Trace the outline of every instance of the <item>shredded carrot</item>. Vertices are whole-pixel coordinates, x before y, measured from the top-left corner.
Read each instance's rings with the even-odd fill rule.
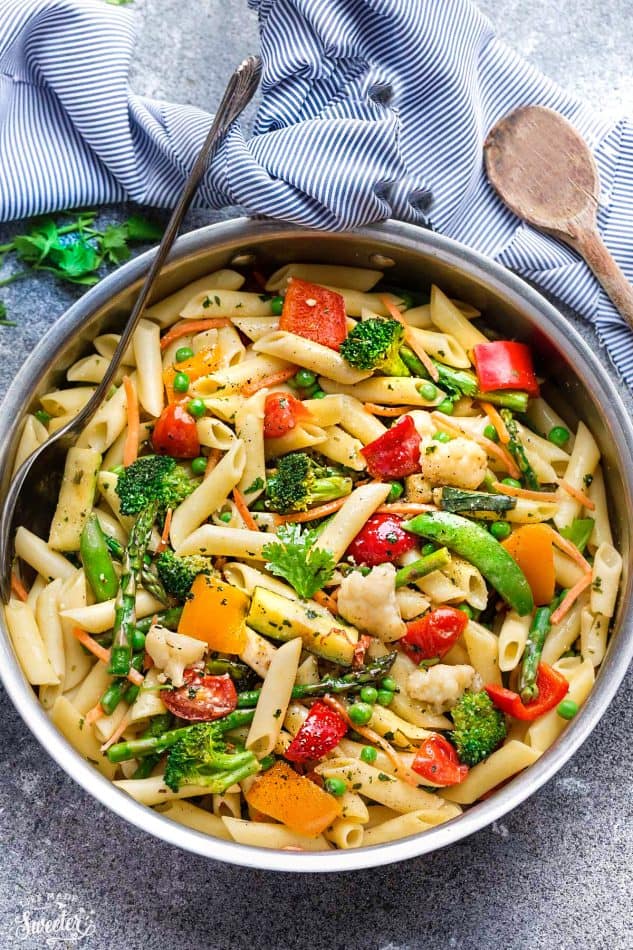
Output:
[[[138,399],[136,388],[127,374],[123,379],[126,401],[127,425],[127,432],[124,445],[123,456],[123,465],[126,467],[130,465],[137,459],[140,433],[140,423]]]
[[[322,607],[331,613],[336,614],[337,610],[336,602],[332,598],[322,591],[318,591],[311,596],[313,600]]]
[[[205,479],[214,469],[220,460],[222,456],[222,450],[216,447],[216,448],[211,449],[207,458],[207,462],[204,475]]]
[[[438,382],[439,378],[439,373],[436,367],[424,349],[420,346],[415,338],[415,334],[410,332],[410,328],[402,316],[400,312],[386,294],[379,294],[379,298],[389,313],[392,318],[404,326],[405,330],[405,340],[413,350],[423,364],[429,375],[434,382]]]
[[[509,444],[510,438],[507,428],[501,416],[495,406],[486,401],[480,401],[480,404],[498,435],[500,442],[505,445]]]
[[[294,366],[286,369],[280,370],[261,379],[246,383],[241,387],[240,391],[241,395],[248,397],[253,395],[262,389],[268,387],[282,384],[295,375],[298,367]]]
[[[493,482],[494,489],[499,493],[514,497],[532,500],[555,503],[559,501],[559,496],[555,493],[518,488],[497,481]]]
[[[169,540],[169,536],[173,513],[173,509],[171,507],[166,509],[165,519],[160,541],[156,549],[156,554],[160,554],[167,548]]]
[[[590,572],[583,575],[579,580],[568,592],[561,603],[551,615],[551,623],[556,624],[566,616],[574,602],[592,582],[592,573]]]
[[[578,549],[572,542],[564,538],[549,525],[544,525],[551,534],[553,544],[570,557],[576,563],[582,568],[583,572],[588,573],[592,571],[591,566]]]
[[[505,469],[512,477],[517,478],[520,476],[520,472],[513,458],[505,447],[494,442],[484,436],[480,436],[460,427],[456,420],[452,419],[449,421],[443,413],[436,412],[432,412],[431,416],[438,426],[446,430],[471,439],[484,448],[488,455],[496,458],[504,465]]]
[[[339,510],[345,502],[349,496],[346,496],[327,503],[299,513],[286,515],[275,515],[275,525],[286,523],[300,523],[315,520],[331,514]]]
[[[382,505],[377,509],[376,513],[381,514],[391,514],[414,515],[430,511],[437,511],[438,507],[434,504],[414,503],[408,503],[395,503]]]
[[[419,407],[408,406],[383,406],[372,403],[365,403],[363,407],[366,412],[372,415],[378,416],[395,417],[402,415]]]
[[[359,726],[351,721],[346,706],[333,696],[326,694],[323,698],[324,702],[336,711],[346,721],[350,728],[384,751],[393,765],[396,772],[404,781],[417,787],[419,780],[415,780],[410,776],[408,768],[392,745],[383,737],[373,730],[365,726]]]
[[[28,593],[20,578],[14,573],[11,574],[11,589],[21,602],[26,602],[28,598]]]
[[[105,752],[120,739],[131,720],[131,706],[125,713],[117,727],[109,738],[100,748],[100,752]]]
[[[102,718],[106,715],[99,701],[95,706],[90,709],[85,715],[85,720],[86,724],[91,725],[95,722]]]
[[[74,627],[72,631],[73,636],[87,649],[102,662],[109,663],[110,659],[110,651],[99,644],[85,631],[78,627]],[[132,668],[127,675],[127,679],[134,684],[139,686],[143,684],[144,678],[139,672]]]
[[[588,510],[595,510],[595,503],[583,492],[564,479],[559,479],[558,483],[561,488]]]
[[[232,492],[235,505],[247,528],[253,531],[259,531],[259,528],[250,511],[249,510],[243,495],[236,486]]]
[[[163,351],[175,341],[186,335],[199,332],[210,329],[218,329],[222,327],[231,326],[231,321],[227,318],[210,318],[202,319],[184,320],[178,323],[169,330],[161,340],[160,345]]]

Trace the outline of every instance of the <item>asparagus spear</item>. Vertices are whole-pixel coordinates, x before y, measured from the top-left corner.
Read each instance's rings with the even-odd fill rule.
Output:
[[[369,664],[338,678],[326,677],[317,683],[294,686],[291,693],[291,699],[302,699],[320,696],[330,693],[351,693],[359,691],[363,686],[380,680],[387,675],[396,657],[396,653],[392,652],[374,660]],[[238,708],[250,707],[256,705],[261,693],[260,689],[238,693]]]
[[[151,564],[147,564],[144,557],[142,568],[136,582],[140,582],[145,589],[163,603],[167,603],[168,598],[161,582],[158,576],[152,568]],[[124,560],[125,546],[115,538],[111,536],[105,536],[105,542],[110,553],[118,561]]]
[[[442,547],[402,568],[397,571],[395,577],[395,586],[398,588],[410,584],[436,570],[440,569],[450,562],[451,558],[447,547]]]
[[[122,571],[115,606],[115,617],[113,631],[113,641],[108,672],[116,676],[128,676],[132,659],[132,632],[136,622],[135,602],[136,598],[136,579],[142,570],[144,556],[158,509],[158,502],[154,501],[144,508],[137,518],[132,528],[122,564]]]
[[[518,426],[509,409],[502,409],[500,413],[509,435],[510,439],[507,447],[514,458],[520,471],[522,474],[529,489],[538,490],[540,487],[537,477],[529,461],[520,437]]]
[[[538,698],[539,691],[536,682],[538,667],[541,660],[544,645],[550,630],[551,616],[554,611],[566,594],[566,590],[555,597],[551,604],[537,609],[528,634],[518,681],[518,689],[523,702],[528,703]]]
[[[502,406],[516,412],[523,413],[527,410],[528,398],[527,393],[519,391],[496,391],[485,393],[479,392],[477,377],[468,370],[452,368],[433,359],[433,362],[439,374],[439,382],[440,386],[457,394],[482,399],[496,405]],[[428,378],[428,372],[415,353],[406,345],[400,349],[400,354],[404,363],[415,376]]]
[[[129,759],[162,753],[173,745],[193,727],[187,726],[168,731],[156,736],[131,740],[112,745],[107,752],[108,759],[115,764]],[[237,710],[222,719],[216,720],[212,725],[219,735],[245,725],[250,725],[255,713],[255,708]]]

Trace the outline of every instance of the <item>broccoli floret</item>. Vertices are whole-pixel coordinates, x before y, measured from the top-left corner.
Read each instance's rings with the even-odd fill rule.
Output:
[[[266,508],[283,513],[295,511],[305,511],[309,508],[341,497],[350,493],[353,486],[352,479],[318,464],[305,453],[295,452],[279,458],[276,472],[268,477],[266,488]]]
[[[253,753],[248,751],[230,751],[214,723],[200,723],[186,729],[182,737],[169,749],[164,776],[164,783],[176,793],[182,785],[198,785],[205,786],[209,793],[221,794],[232,785],[257,772],[260,767],[257,759]]]
[[[158,501],[161,509],[175,507],[195,489],[199,483],[199,479],[192,478],[186,469],[169,456],[148,455],[138,459],[125,469],[119,476],[116,488],[121,504],[121,512],[125,515],[136,515],[151,502]]]
[[[168,549],[159,555],[155,562],[159,577],[166,592],[179,600],[184,601],[189,593],[195,577],[202,573],[209,574],[213,572],[213,566],[211,558],[200,555],[193,555],[181,557],[176,555],[172,550]]]
[[[461,761],[467,765],[474,766],[486,758],[496,749],[506,736],[506,728],[504,716],[495,708],[485,689],[475,693],[466,691],[451,712],[454,728],[449,737],[455,746]]]
[[[375,318],[371,318],[360,322],[355,326],[341,345],[340,352],[350,365],[360,370],[377,370],[388,376],[410,376],[410,372],[400,356],[399,350],[404,341],[404,326],[395,320]]]

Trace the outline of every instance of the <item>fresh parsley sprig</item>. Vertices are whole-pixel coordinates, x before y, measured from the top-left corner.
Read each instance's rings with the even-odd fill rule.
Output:
[[[65,281],[86,286],[94,285],[100,278],[98,271],[104,265],[119,265],[131,257],[130,244],[157,241],[163,232],[157,225],[138,216],[133,216],[121,224],[108,226],[102,230],[95,226],[97,211],[81,211],[73,219],[62,218],[63,223],[56,222],[51,216],[36,220],[29,231],[0,246],[0,267],[10,253],[29,268],[15,273],[0,281],[0,288],[27,276],[30,270],[46,271]],[[6,319],[6,308],[0,300],[0,325],[14,325]]]
[[[318,536],[315,530],[302,531],[299,524],[290,523],[278,527],[277,540],[264,546],[263,553],[267,560],[266,567],[272,574],[284,578],[303,599],[309,599],[331,579],[335,569],[335,561],[331,552],[314,546]]]

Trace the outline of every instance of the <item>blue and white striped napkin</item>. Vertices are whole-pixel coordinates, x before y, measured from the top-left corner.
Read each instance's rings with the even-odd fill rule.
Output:
[[[579,129],[594,151],[602,182],[601,232],[629,279],[633,279],[633,134],[631,121],[608,122],[539,73],[495,37],[491,24],[469,0],[247,0],[259,14],[263,62],[263,101],[250,139],[235,125],[221,146],[197,202],[214,208],[239,204],[249,212],[316,228],[345,229],[391,216],[415,223],[431,223],[438,231],[466,243],[532,279],[592,321],[620,373],[633,386],[633,337],[584,264],[567,248],[524,225],[502,205],[485,180],[482,168],[482,141],[496,120],[518,105],[537,102],[560,111]],[[172,205],[208,129],[210,117],[199,109],[145,98],[130,92],[127,79],[135,38],[133,13],[95,0],[0,0],[0,221],[58,209],[130,199],[150,205]]]

